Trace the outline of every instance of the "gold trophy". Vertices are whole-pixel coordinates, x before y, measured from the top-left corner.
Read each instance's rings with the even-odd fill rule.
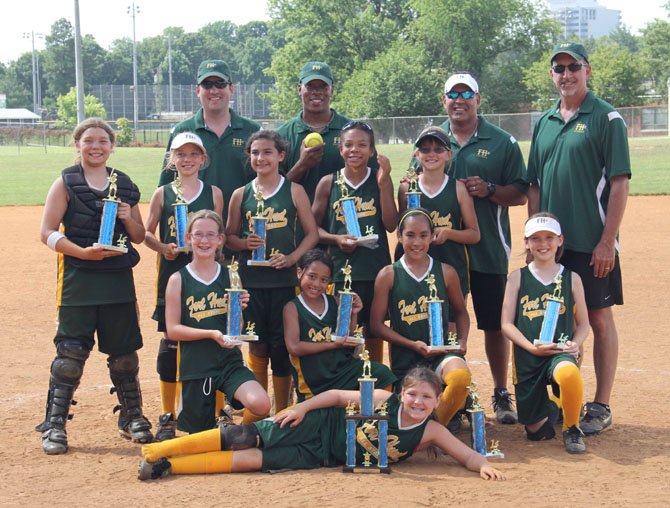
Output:
[[[241,304],[241,294],[245,291],[243,287],[238,273],[239,265],[237,260],[233,258],[228,268],[230,284],[231,287],[226,289],[228,297],[227,334],[223,337],[228,341],[237,345],[240,345],[245,342],[253,342],[259,340],[258,336],[254,334],[255,323],[247,323],[246,333],[242,334],[243,318]]]

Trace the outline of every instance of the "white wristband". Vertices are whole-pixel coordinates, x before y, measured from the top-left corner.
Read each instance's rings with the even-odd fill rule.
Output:
[[[56,246],[57,242],[66,236],[62,233],[58,231],[53,231],[49,236],[47,240],[47,246],[53,250],[55,251],[56,250]]]

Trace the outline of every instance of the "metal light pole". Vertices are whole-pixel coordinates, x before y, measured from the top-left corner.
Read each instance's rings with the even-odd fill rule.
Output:
[[[83,65],[79,9],[79,4],[78,0],[74,0],[75,18],[75,40],[74,38],[75,48],[76,88],[77,106],[77,120],[80,124],[85,118],[84,82],[83,71]]]
[[[140,13],[139,6],[136,6],[134,0],[131,6],[128,6],[127,11],[132,17],[133,35],[133,56],[132,54],[133,62],[133,117],[135,136],[138,126],[138,94],[137,71],[137,59],[136,36],[136,15]]]
[[[39,86],[39,65],[35,48],[35,37],[42,38],[44,34],[32,32],[23,32],[23,39],[31,39],[32,51],[32,77],[33,99],[33,111],[36,115],[41,113],[37,112],[40,110],[41,102]]]
[[[168,60],[169,82],[169,88],[168,92],[169,98],[169,111],[172,112],[174,111],[173,98],[173,92],[172,88],[173,84],[172,79],[172,67],[171,44],[171,36],[172,35],[168,34]]]

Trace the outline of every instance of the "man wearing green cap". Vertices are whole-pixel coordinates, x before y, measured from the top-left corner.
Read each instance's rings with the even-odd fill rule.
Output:
[[[344,162],[339,152],[340,132],[342,127],[348,123],[350,119],[338,113],[330,107],[334,91],[334,81],[331,69],[325,62],[312,61],[304,64],[299,75],[298,91],[303,107],[300,113],[279,127],[278,132],[287,141],[288,152],[282,166],[290,180],[303,185],[311,201],[313,201],[316,187],[321,178],[344,167]],[[323,143],[309,148],[304,145],[304,137],[313,132],[319,133],[323,139]],[[376,170],[378,166],[375,156],[369,160],[369,166]]]
[[[167,148],[168,153],[174,136],[182,132],[193,132],[200,136],[206,149],[208,161],[206,169],[200,173],[200,178],[207,183],[219,187],[223,193],[224,201],[223,219],[226,220],[229,201],[234,190],[245,185],[254,177],[247,163],[245,148],[246,140],[253,133],[260,129],[260,124],[239,115],[230,108],[230,100],[234,91],[231,74],[228,64],[221,60],[205,60],[199,66],[197,73],[197,82],[196,93],[202,108],[192,117],[179,123],[172,129]],[[173,180],[174,176],[172,172],[161,171],[159,185],[163,185]]]
[[[595,434],[611,425],[612,419],[609,403],[616,370],[618,354],[618,338],[611,306],[623,304],[623,300],[617,238],[627,199],[631,174],[626,125],[622,117],[612,106],[589,91],[587,85],[591,70],[586,49],[576,42],[565,42],[555,46],[551,59],[550,75],[560,96],[555,105],[541,117],[534,129],[528,165],[527,179],[531,185],[528,198],[529,215],[541,211],[549,211],[558,217],[565,237],[565,251],[561,259],[562,264],[580,275],[584,285],[590,322],[594,337],[593,359],[597,383],[594,401],[586,403],[586,413],[580,424],[584,434]]]

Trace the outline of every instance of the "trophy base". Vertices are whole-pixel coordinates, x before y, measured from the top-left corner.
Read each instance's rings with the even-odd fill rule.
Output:
[[[191,248],[190,246],[187,246],[183,247],[178,247],[174,249],[176,251],[174,252],[183,253],[189,253],[191,252]]]
[[[488,458],[494,458],[503,459],[505,458],[505,454],[503,452],[499,451],[495,452],[488,452],[484,455]]]
[[[355,240],[356,245],[372,249],[376,248],[378,246],[378,242],[379,236],[375,234],[367,235],[359,238]]]
[[[368,466],[353,466],[355,467],[347,466],[343,466],[343,472],[353,473],[374,474],[384,473],[385,474],[391,474],[391,468],[387,466],[388,467]]]
[[[344,343],[344,345],[351,345],[356,346],[365,344],[365,339],[363,338],[359,338],[351,336],[334,336],[334,335],[330,337],[334,340],[339,339],[343,339]]]
[[[256,335],[235,335],[237,336],[224,335],[224,339],[229,343],[236,345],[241,345],[245,343],[251,342],[255,342],[259,340],[259,337]]]
[[[271,266],[270,262],[266,260],[267,261],[260,261],[248,260],[247,262],[247,266],[262,266],[267,267]]]
[[[540,345],[546,345],[553,344],[556,349],[566,349],[567,346],[564,344],[550,342],[546,342],[538,340],[533,340],[533,344],[537,346]]]
[[[426,348],[430,351],[451,352],[458,351],[461,349],[460,345],[452,346],[446,345],[442,345],[444,346],[429,346]]]
[[[101,244],[97,242],[93,244],[94,247],[101,246],[102,246],[104,250],[126,253],[128,252],[128,248],[126,247],[120,247],[113,245],[109,245]]]

